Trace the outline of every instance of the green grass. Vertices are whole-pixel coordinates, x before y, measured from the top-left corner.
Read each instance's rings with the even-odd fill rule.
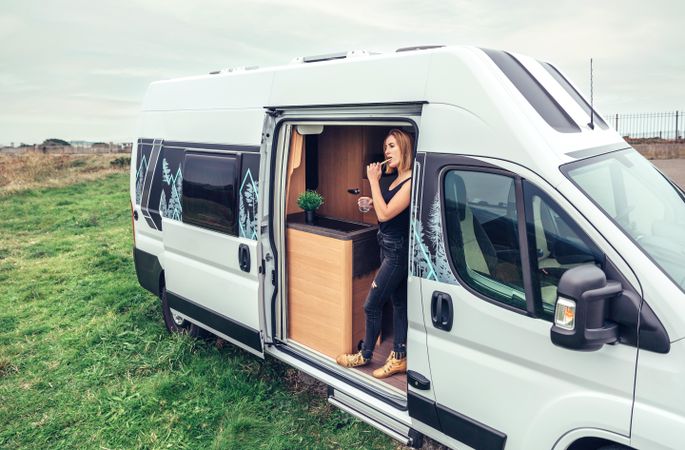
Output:
[[[128,174],[121,173],[91,182],[53,189],[31,190],[0,198],[0,448],[110,448],[247,448],[291,449],[298,448],[394,448],[394,443],[383,435],[332,407],[292,369],[272,359],[263,361],[229,345],[220,348],[212,343],[166,333],[162,320],[159,300],[138,285],[132,263],[128,182]]]

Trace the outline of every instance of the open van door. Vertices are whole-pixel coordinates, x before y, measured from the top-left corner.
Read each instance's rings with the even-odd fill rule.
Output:
[[[264,196],[259,180],[264,174],[265,146],[169,143],[177,146],[176,150],[182,152],[183,163],[172,176],[180,177],[182,212],[175,218],[163,217],[164,271],[168,302],[172,313],[182,320],[189,320],[240,347],[261,357],[264,355],[264,318],[262,289],[264,277],[261,245]]]

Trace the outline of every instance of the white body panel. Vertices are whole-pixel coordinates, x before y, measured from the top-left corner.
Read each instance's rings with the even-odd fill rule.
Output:
[[[660,450],[683,448],[683,437],[682,432],[685,428],[685,385],[683,381],[685,374],[685,340],[682,339],[672,344],[670,353],[666,355],[655,354],[650,352],[640,352],[639,363],[637,374],[636,391],[633,425],[632,444],[637,448]]]
[[[167,289],[174,293],[195,301],[211,310],[256,330],[260,329],[257,304],[258,284],[257,265],[252,263],[250,273],[244,276],[237,264],[238,246],[243,243],[249,247],[252,261],[257,261],[256,247],[258,242],[247,239],[240,239],[185,224],[173,220],[163,219],[163,233]]]

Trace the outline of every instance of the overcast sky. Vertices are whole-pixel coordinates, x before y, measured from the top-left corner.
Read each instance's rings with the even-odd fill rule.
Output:
[[[555,63],[589,96],[589,57],[594,58],[596,108],[601,114],[685,110],[685,3],[681,0],[605,0],[601,1],[559,0],[450,0],[428,1],[407,0],[351,1],[297,0],[196,1],[184,0],[1,0],[0,11],[0,144],[41,142],[49,136],[71,140],[133,141],[137,113],[147,85],[154,80],[207,73],[216,69],[247,65],[267,66],[288,63],[293,57],[359,49],[388,52],[400,47],[429,44],[470,45],[515,51]]]

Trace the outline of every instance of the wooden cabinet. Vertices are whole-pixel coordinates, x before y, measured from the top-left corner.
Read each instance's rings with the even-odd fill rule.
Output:
[[[375,244],[375,227],[369,228],[347,239],[342,239],[331,234],[327,236],[289,227],[287,231],[288,291],[288,338],[333,358],[339,354],[355,351],[358,342],[364,338],[365,324],[363,304],[376,271],[368,262],[363,269],[367,273],[355,275],[354,252],[368,252],[378,254],[377,248],[369,249],[368,236],[372,236]]]

